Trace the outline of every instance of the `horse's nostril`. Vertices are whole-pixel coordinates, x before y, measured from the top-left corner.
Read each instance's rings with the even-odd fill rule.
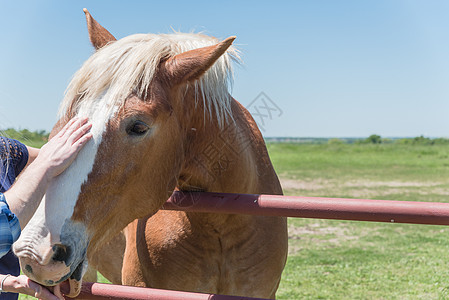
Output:
[[[28,264],[26,264],[25,269],[25,270],[31,274],[33,273],[33,271],[32,267]]]
[[[53,248],[54,253],[52,259],[55,261],[59,261],[64,262],[67,264],[69,257],[70,259],[71,250],[69,246],[62,245],[60,244],[56,244],[58,245],[54,245]]]

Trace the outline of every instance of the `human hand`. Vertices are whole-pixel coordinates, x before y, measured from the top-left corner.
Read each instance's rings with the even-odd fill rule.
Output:
[[[50,141],[41,148],[35,162],[36,164],[40,163],[47,171],[48,176],[51,178],[60,174],[72,163],[81,149],[92,137],[92,135],[89,131],[92,126],[89,122],[87,118],[77,118],[75,117],[68,122]]]
[[[3,286],[3,290],[6,292],[19,293],[28,295],[33,296],[39,299],[46,300],[57,300],[64,299],[60,291],[59,285],[54,287],[53,293],[46,288],[31,280],[25,275],[21,275],[17,277],[13,276],[8,276],[4,281]],[[2,276],[7,276],[6,274]]]

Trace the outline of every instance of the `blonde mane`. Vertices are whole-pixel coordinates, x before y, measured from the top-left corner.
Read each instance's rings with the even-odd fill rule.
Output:
[[[140,98],[145,99],[148,88],[155,74],[156,69],[162,60],[171,57],[180,53],[198,48],[213,45],[219,42],[218,39],[201,34],[187,33],[175,33],[171,34],[135,34],[111,43],[94,53],[75,74],[67,88],[64,99],[60,107],[59,114],[61,118],[68,113],[78,113],[81,106],[88,106],[87,110],[91,111],[100,107],[111,112],[124,105],[126,98],[132,93],[136,93]],[[202,96],[205,110],[211,117],[215,116],[219,124],[232,117],[230,106],[231,100],[229,88],[232,84],[233,75],[231,62],[239,60],[238,52],[232,45],[201,78],[194,83],[197,99]]]

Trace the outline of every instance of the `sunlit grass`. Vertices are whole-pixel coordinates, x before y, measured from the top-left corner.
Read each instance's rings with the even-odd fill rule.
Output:
[[[449,265],[448,261],[449,239],[449,227],[440,226],[378,223],[309,219],[289,219],[289,257],[277,295],[280,299],[449,299]],[[386,199],[416,201],[432,201],[449,202],[449,146],[377,145],[303,145],[269,144],[269,151],[277,172],[288,187],[284,193],[293,195]]]

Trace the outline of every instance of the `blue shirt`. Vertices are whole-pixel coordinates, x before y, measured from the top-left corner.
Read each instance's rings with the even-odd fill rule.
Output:
[[[0,218],[0,274],[10,274],[17,277],[20,273],[20,268],[18,259],[10,249],[13,242],[17,239],[20,234],[20,226],[17,218],[11,212],[2,193],[9,189],[14,183],[16,178],[26,165],[28,161],[28,151],[25,145],[15,140],[6,138],[0,136]],[[1,293],[0,300],[18,300],[18,293]]]
[[[0,258],[9,252],[13,243],[17,240],[20,234],[20,225],[16,216],[11,212],[7,203],[5,197],[2,193],[9,189],[14,183],[16,178],[25,166],[28,160],[28,152],[26,146],[15,140],[3,137],[0,137],[0,160],[1,158],[0,173]]]
[[[4,195],[0,192],[0,257],[2,257],[10,251],[12,245],[18,238],[21,232],[21,230],[18,218],[11,212],[7,203]]]
[[[20,172],[24,169],[28,161],[28,151],[25,145],[15,140],[7,138],[0,136],[0,192],[3,193],[11,187],[15,181]]]

